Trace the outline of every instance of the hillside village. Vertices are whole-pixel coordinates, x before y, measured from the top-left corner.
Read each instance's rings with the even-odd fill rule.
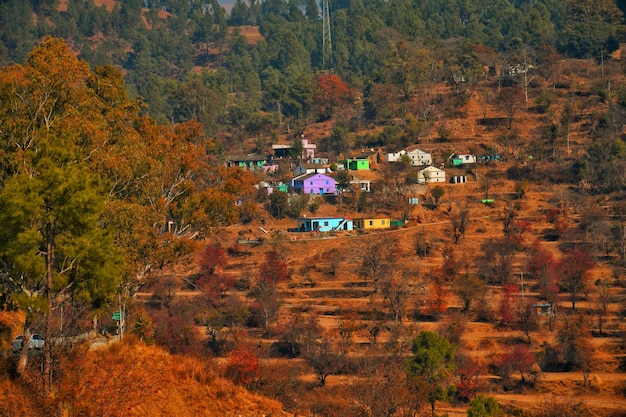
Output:
[[[249,228],[230,240],[224,236],[218,239],[222,245],[231,245],[235,241],[257,245],[277,247],[295,276],[283,291],[286,298],[280,310],[314,314],[319,324],[332,334],[345,326],[343,315],[350,311],[359,317],[358,331],[361,348],[353,347],[351,355],[366,354],[372,332],[386,329],[373,339],[375,344],[397,342],[392,325],[368,318],[373,306],[392,308],[391,300],[375,282],[361,282],[363,270],[349,267],[364,261],[363,246],[357,239],[368,239],[381,255],[395,258],[392,270],[402,271],[406,268],[423,279],[430,275],[421,291],[414,287],[406,293],[399,321],[407,329],[437,329],[441,332],[454,331],[454,311],[465,311],[463,293],[449,286],[447,313],[433,320],[434,307],[426,300],[438,291],[435,275],[445,268],[450,256],[446,251],[452,248],[462,260],[456,260],[456,269],[464,265],[461,281],[474,274],[481,274],[482,252],[491,236],[510,233],[525,247],[544,247],[556,253],[560,237],[554,237],[554,222],[548,213],[561,204],[568,204],[571,234],[586,218],[584,203],[573,203],[572,185],[523,182],[509,175],[518,167],[548,168],[534,156],[509,147],[506,152],[481,134],[487,145],[473,148],[494,150],[480,154],[454,150],[466,146],[468,142],[451,139],[445,143],[418,144],[392,152],[377,148],[336,158],[316,153],[315,144],[302,136],[290,144],[273,145],[273,150],[300,149],[299,140],[307,147],[297,159],[292,152],[263,155],[262,162],[252,154],[249,161],[238,161],[242,169],[264,171],[264,180],[258,184],[266,196],[276,192],[287,192],[294,197],[306,195],[309,206],[296,219],[264,220],[258,231]],[[519,308],[521,301],[532,318],[532,330],[525,324],[497,326],[487,333],[481,321],[462,322],[463,336],[469,356],[479,358],[487,345],[492,353],[506,351],[507,340],[526,337],[532,342],[549,346],[553,318],[567,316],[572,304],[564,295],[550,301],[541,295],[535,275],[528,271],[527,255],[522,251],[493,260],[496,274],[512,274],[516,289],[512,295],[497,284],[507,280],[496,275],[481,299],[499,303],[512,296]],[[584,398],[588,407],[594,403],[578,385],[587,386],[601,398],[619,387],[620,375],[599,371],[620,368],[618,356],[613,357],[614,342],[602,338],[595,341],[596,371],[578,380],[544,371],[536,375],[535,389],[551,391],[556,380],[564,388],[560,402]],[[401,203],[391,210],[371,207],[359,210],[354,202],[361,193],[389,193],[376,182],[398,187],[391,191]],[[504,386],[505,393],[491,392],[500,402],[514,408],[537,402],[537,392]],[[619,415],[625,407],[621,400],[609,405],[608,397],[583,412],[600,415]],[[600,282],[609,275],[620,281],[619,272],[611,271],[606,263],[596,257],[597,265],[589,272],[588,282]],[[615,315],[602,331],[592,319],[592,333],[621,331],[623,324]],[[586,140],[573,128],[569,154],[578,154]],[[403,177],[411,181],[385,181],[385,171],[402,166]],[[288,166],[290,182],[274,183],[271,177]],[[592,317],[594,297],[588,297],[576,304]],[[506,217],[514,212],[516,232],[507,232]],[[534,115],[530,112],[516,120],[527,128]],[[452,415],[465,415],[464,411],[442,405]],[[621,291],[614,288],[612,298],[618,307]],[[394,271],[391,284],[400,286],[397,275]],[[239,240],[251,232],[256,238]],[[337,186],[341,177],[346,185]]]
[[[468,2],[453,13],[426,2],[333,2],[332,7],[336,53],[335,69],[326,68],[320,29],[325,21],[317,2],[237,2],[227,17],[215,3],[97,2],[45,2],[25,9],[14,1],[0,6],[0,18],[12,31],[0,29],[0,129],[0,351],[0,416],[183,416],[498,417],[625,416],[626,410],[626,72],[622,57],[623,4],[594,0],[590,11],[573,2]],[[15,24],[38,16],[36,30],[65,33],[64,39],[19,32]],[[8,31],[33,41],[32,53],[16,48]],[[606,35],[601,48],[583,50],[592,33]],[[176,36],[194,38],[189,47]]]

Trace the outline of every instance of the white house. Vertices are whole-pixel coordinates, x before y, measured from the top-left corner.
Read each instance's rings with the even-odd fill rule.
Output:
[[[474,164],[478,161],[477,160],[476,156],[468,153],[455,153],[457,154],[453,154],[450,158],[451,159],[454,166],[455,166],[466,164]]]
[[[402,155],[408,154],[406,150],[400,150],[400,151],[386,154],[386,161],[389,162],[397,162],[401,160]]]
[[[437,168],[433,166],[429,166],[419,171],[418,172],[418,176],[417,180],[419,184],[430,183],[436,183],[445,182],[445,171]]]
[[[299,176],[305,174],[310,174],[315,173],[324,174],[331,173],[330,166],[326,166],[317,164],[300,164],[295,168],[294,173],[295,176]]]
[[[422,151],[418,149],[414,149],[406,153],[411,159],[411,166],[423,166],[432,165],[432,154]]]

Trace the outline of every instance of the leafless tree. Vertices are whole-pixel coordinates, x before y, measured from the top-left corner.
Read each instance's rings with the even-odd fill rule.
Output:
[[[525,105],[528,109],[528,92],[531,84],[536,78],[535,72],[536,62],[534,50],[527,46],[522,46],[513,53],[509,59],[508,68],[508,72],[511,79],[523,89]]]
[[[390,273],[377,282],[377,286],[386,306],[389,310],[394,319],[395,324],[401,323],[409,301],[414,292],[414,287],[418,282],[417,273],[411,272],[405,268],[401,269]]]
[[[337,352],[333,343],[330,337],[325,334],[322,338],[315,342],[310,351],[303,355],[307,362],[313,369],[317,380],[321,386],[325,385],[327,377],[336,373],[340,370],[343,360],[343,356]]]
[[[425,391],[418,386],[415,381],[408,378],[402,362],[387,358],[381,358],[362,369],[358,376],[350,383],[349,388],[354,406],[351,415],[357,417],[415,417],[424,408],[426,401]]]
[[[384,236],[378,236],[360,239],[355,247],[355,252],[360,265],[359,271],[366,282],[369,278],[374,284],[384,277],[392,271],[393,262],[396,258],[398,254],[398,242],[396,238],[386,235]]]
[[[457,244],[460,238],[465,235],[465,234],[469,220],[469,215],[470,211],[467,206],[459,206],[457,205],[451,210],[449,215],[451,223],[454,243]]]
[[[432,240],[423,228],[420,228],[416,234],[414,238],[414,247],[416,255],[423,258],[429,255],[430,251],[432,247]]]
[[[595,282],[596,293],[594,295],[593,300],[596,307],[596,311],[598,316],[598,330],[601,337],[603,334],[603,329],[604,321],[609,311],[609,305],[611,300],[610,285],[609,281],[603,277]]]
[[[499,105],[506,115],[507,119],[507,127],[510,131],[512,129],[513,121],[516,113],[520,110],[521,104],[521,98],[516,90],[512,88],[503,88],[497,96],[496,101]]]

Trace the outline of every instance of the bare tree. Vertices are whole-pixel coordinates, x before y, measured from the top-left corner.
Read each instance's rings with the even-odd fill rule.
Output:
[[[337,353],[331,339],[327,336],[323,336],[320,340],[316,341],[309,352],[305,353],[304,357],[309,365],[313,368],[317,380],[321,386],[324,386],[328,376],[335,374],[340,370],[342,362],[343,362],[341,354]]]
[[[609,306],[611,298],[610,289],[610,284],[608,280],[604,278],[596,280],[595,284],[596,292],[593,297],[594,303],[596,307],[596,311],[598,316],[598,327],[599,335],[602,336],[603,334],[603,327],[604,321],[609,311]]]
[[[524,95],[525,105],[528,109],[528,95],[529,87],[536,77],[535,72],[535,54],[532,48],[525,45],[516,50],[512,55],[509,60],[508,72],[511,79],[522,88]]]
[[[560,399],[552,397],[542,404],[538,412],[533,415],[536,417],[583,417],[593,414],[583,402],[570,399]]]
[[[414,245],[415,253],[422,258],[428,256],[432,247],[432,239],[428,235],[423,228],[420,228],[414,238]]]
[[[616,220],[616,224],[612,227],[611,233],[613,237],[615,247],[620,257],[621,265],[626,265],[626,203],[622,203],[617,205],[613,208],[612,212]]]
[[[460,238],[465,235],[465,234],[469,220],[469,207],[465,206],[456,206],[451,210],[449,215],[451,223],[454,243],[457,244]]]
[[[376,236],[376,237],[360,239],[355,248],[356,256],[360,263],[359,271],[366,282],[369,278],[374,283],[376,283],[390,272],[394,261],[397,257],[398,243],[396,237],[382,236]]]
[[[426,403],[425,391],[418,386],[415,381],[408,378],[401,362],[386,357],[367,365],[350,384],[349,388],[354,406],[352,415],[356,417],[412,417],[418,415]]]
[[[401,268],[399,271],[395,271],[382,278],[377,284],[379,291],[383,298],[386,306],[389,310],[394,319],[394,322],[398,324],[401,323],[409,301],[414,292],[414,284],[416,276],[405,268]]]
[[[507,119],[507,127],[509,130],[512,129],[513,119],[514,121],[515,114],[519,111],[521,103],[521,98],[516,90],[512,88],[503,88],[500,92],[496,98],[496,101],[500,106],[506,115]]]

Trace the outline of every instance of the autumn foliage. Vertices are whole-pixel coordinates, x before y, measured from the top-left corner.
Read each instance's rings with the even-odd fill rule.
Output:
[[[521,381],[525,383],[525,374],[529,373],[535,363],[535,356],[528,346],[523,344],[517,344],[500,356],[498,363],[504,374],[508,376],[512,371],[519,372],[521,377]]]
[[[59,387],[59,394],[55,399],[55,406],[69,411],[67,415],[112,416],[201,416],[246,415],[281,415],[281,407],[277,402],[254,395],[224,379],[218,377],[214,367],[204,361],[184,356],[173,356],[158,348],[124,343],[90,351],[79,347],[74,350],[66,363]]]
[[[286,264],[281,255],[277,251],[273,250],[266,253],[265,260],[261,265],[259,279],[260,281],[270,285],[274,285],[287,280],[290,278],[290,274]]]
[[[226,375],[236,383],[242,385],[249,384],[259,377],[260,363],[258,353],[252,346],[243,343],[239,343],[229,354],[226,369]]]
[[[335,74],[323,74],[318,78],[317,87],[315,91],[313,99],[321,118],[323,119],[327,119],[333,116],[335,108],[347,103],[352,94],[347,84],[343,81]]]

